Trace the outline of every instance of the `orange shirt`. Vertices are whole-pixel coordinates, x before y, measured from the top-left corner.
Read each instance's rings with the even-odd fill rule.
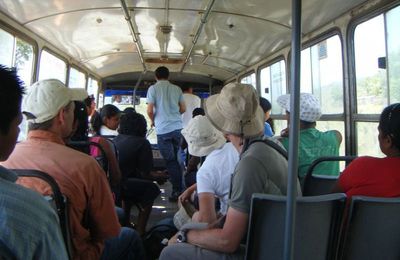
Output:
[[[48,131],[39,130],[29,131],[27,140],[18,144],[7,161],[0,164],[10,169],[36,169],[47,173],[55,179],[60,187],[61,191],[69,200],[69,211],[71,232],[74,248],[74,259],[99,259],[103,251],[105,239],[118,236],[120,231],[120,225],[116,216],[112,194],[105,174],[94,158],[83,153],[74,150],[66,146],[61,138]],[[35,178],[20,178],[19,183],[25,186],[36,190],[43,194],[48,193],[48,187]],[[83,223],[86,210],[88,213],[88,228],[84,227]]]

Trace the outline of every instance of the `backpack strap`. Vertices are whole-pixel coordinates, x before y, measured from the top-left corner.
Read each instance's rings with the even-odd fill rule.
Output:
[[[269,146],[276,150],[279,154],[281,154],[287,161],[288,159],[288,154],[286,150],[279,145],[273,141],[267,138],[263,139],[256,139],[251,141],[246,145],[244,150],[243,151],[243,152],[247,150],[250,146],[251,145],[255,143],[264,143],[264,144]]]

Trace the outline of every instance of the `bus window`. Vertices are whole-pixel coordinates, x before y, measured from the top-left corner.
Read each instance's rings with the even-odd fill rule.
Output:
[[[256,77],[255,73],[252,73],[244,77],[240,80],[240,83],[247,84],[251,84],[255,89],[256,87]]]
[[[356,96],[357,114],[361,114],[374,115],[375,121],[384,108],[391,103],[400,102],[400,86],[399,82],[400,68],[400,38],[398,32],[398,25],[400,22],[400,7],[396,7],[387,12],[359,24],[355,27],[354,34],[355,67],[356,79]],[[363,120],[356,121],[357,141],[357,155],[383,156],[379,148],[377,128],[378,123],[370,122],[359,122]]]
[[[286,94],[286,77],[285,60],[280,61],[275,63],[269,66],[262,68],[260,72],[260,76],[261,96],[267,99],[271,102],[272,107],[271,114],[283,114],[285,113],[276,102],[277,98],[281,95]]]
[[[0,29],[0,45],[1,49],[0,54],[0,64],[4,65],[8,67],[15,67],[17,70],[17,74],[27,87],[31,85],[32,74],[33,66],[34,54],[32,45]]]
[[[339,36],[335,35],[334,36],[319,42],[301,52],[301,92],[314,94],[321,101],[321,106],[322,114],[341,114],[344,112],[343,107],[343,76],[342,53],[341,42]]]
[[[381,152],[378,139],[378,133],[377,126],[378,128],[378,123],[365,122],[358,122],[356,123],[357,137],[357,148],[358,146],[357,152],[358,156],[362,156],[369,155],[367,156],[385,157],[383,153]]]
[[[52,78],[57,79],[64,83],[65,85],[66,77],[66,63],[62,60],[50,53],[43,49],[40,60],[39,75],[39,80],[49,79]]]
[[[86,86],[86,79],[85,74],[76,69],[71,67],[70,69],[69,80],[69,84],[68,82],[69,87],[74,88],[85,88]]]
[[[98,81],[91,77],[89,77],[87,91],[89,95],[93,95],[95,99],[95,101],[99,108],[98,98],[97,98],[99,86],[98,85]]]

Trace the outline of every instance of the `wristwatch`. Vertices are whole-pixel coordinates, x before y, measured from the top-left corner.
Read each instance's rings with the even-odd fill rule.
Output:
[[[177,237],[177,242],[180,243],[185,243],[187,240],[187,235],[186,237],[188,230],[180,230],[179,232],[178,230]]]

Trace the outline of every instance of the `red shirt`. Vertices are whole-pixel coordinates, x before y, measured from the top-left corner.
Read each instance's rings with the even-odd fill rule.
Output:
[[[400,157],[388,157],[384,158],[366,157],[360,157],[352,162],[342,173],[339,178],[339,185],[349,198],[350,197],[356,195],[379,197],[400,197]]]
[[[49,131],[35,130],[29,132],[27,140],[18,144],[7,161],[1,164],[12,169],[36,169],[47,173],[53,177],[60,187],[61,191],[69,200],[69,212],[71,232],[74,248],[74,259],[99,259],[102,253],[104,245],[104,240],[110,238],[118,236],[120,231],[120,226],[115,211],[112,194],[105,174],[95,159],[90,156],[67,147],[59,137]],[[17,181],[23,185],[44,194],[48,193],[48,186],[36,178],[21,178]],[[82,224],[86,210],[88,210],[89,214],[88,220],[90,228],[86,229]]]

